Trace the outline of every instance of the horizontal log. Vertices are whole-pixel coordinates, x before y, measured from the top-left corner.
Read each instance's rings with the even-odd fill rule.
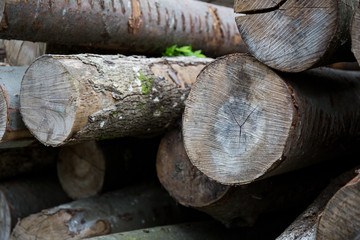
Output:
[[[298,209],[302,209],[327,185],[330,178],[338,172],[338,166],[335,171],[331,164],[325,167],[318,167],[279,176],[236,187],[221,184],[209,178],[192,165],[186,154],[182,140],[181,134],[179,130],[173,130],[165,135],[161,141],[158,152],[156,166],[159,180],[163,186],[177,202],[185,206],[193,208],[206,213],[222,223],[228,227],[245,227],[257,225],[259,219],[265,216],[273,216],[285,211],[289,215]],[[319,178],[319,171],[326,172]],[[277,219],[277,224],[281,223],[282,219]],[[273,223],[266,222],[267,226]]]
[[[29,216],[18,222],[12,233],[13,239],[20,239],[24,240],[31,239],[45,240],[82,239],[108,234],[162,225],[178,223],[186,220],[189,214],[178,206],[174,202],[165,191],[161,190],[160,187],[154,184],[145,184],[143,185],[133,186],[104,194],[99,196],[79,200],[51,208]]]
[[[182,113],[188,92],[197,75],[204,66],[212,60],[207,58],[184,57],[172,58],[159,58],[125,57],[118,55],[84,55],[62,56],[44,55],[36,60],[27,70],[23,79],[21,89],[21,113],[25,124],[34,136],[43,144],[53,146],[58,146],[68,143],[77,143],[89,140],[160,133],[176,122]]]
[[[286,72],[300,72],[312,68],[343,60],[347,61],[353,59],[351,51],[350,27],[351,19],[358,2],[357,0],[344,1],[340,0],[323,1],[321,0],[305,0],[300,2],[296,0],[278,1],[259,1],[235,0],[234,11],[240,14],[236,19],[240,34],[250,53],[263,63],[275,69]]]
[[[330,199],[350,180],[357,174],[353,169],[338,176],[326,187],[306,210],[298,217],[294,221],[290,226],[286,228],[280,236],[275,239],[278,240],[286,240],[290,239],[307,240],[313,240],[317,239],[319,220],[323,214],[323,212]],[[333,237],[336,235],[333,235],[329,238],[324,239],[337,239]],[[343,239],[353,239],[351,238],[340,238]],[[352,223],[358,222],[358,218],[357,220]],[[340,223],[340,219],[339,221],[336,223]]]
[[[211,63],[200,73],[188,97],[183,118],[183,131],[185,148],[192,163],[201,171],[209,177],[224,184],[243,184],[310,165],[333,158],[338,154],[343,154],[345,149],[350,150],[352,144],[358,143],[360,132],[359,118],[360,114],[360,71],[344,71],[327,68],[316,69],[296,74],[277,73],[248,55],[235,54],[226,56]]]
[[[40,211],[63,203],[69,201],[66,195],[57,181],[48,177],[43,177],[31,178],[21,178],[9,181],[3,181],[0,185],[0,214],[1,218],[0,225],[0,238],[5,240],[10,239],[10,234],[11,230],[15,225],[19,219]]]
[[[229,53],[245,51],[245,49],[235,23],[233,9],[201,2],[189,0],[178,1],[154,0],[108,1],[54,0],[49,2],[40,0],[31,1],[23,0],[18,1],[0,0],[1,13],[0,38],[7,39],[12,39],[70,45],[78,45],[117,50],[118,52],[137,53],[143,53],[159,55],[168,47],[176,44],[180,46],[190,45],[195,49],[201,49],[207,56],[219,56]]]
[[[126,239],[147,240],[159,240],[163,239],[170,240],[177,240],[181,239],[192,240],[208,240],[231,239],[238,239],[242,235],[241,231],[237,231],[226,229],[213,222],[196,222],[192,223],[186,223],[173,225],[161,226],[156,227],[114,234],[102,236],[91,238],[88,240],[122,240]]]
[[[57,174],[64,191],[73,199],[79,199],[93,196],[102,192],[118,189],[127,185],[136,183],[137,182],[156,179],[155,168],[156,151],[159,143],[159,138],[129,138],[120,138],[95,142],[95,141],[86,142],[69,146],[65,146],[60,148],[57,164]]]

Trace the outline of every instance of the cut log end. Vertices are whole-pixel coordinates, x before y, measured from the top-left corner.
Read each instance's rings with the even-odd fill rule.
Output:
[[[72,81],[70,81],[71,77],[67,69],[62,66],[60,62],[56,61],[50,56],[44,56],[36,60],[26,72],[22,81],[20,101],[21,108],[20,109],[24,121],[27,127],[36,138],[41,142],[46,145],[56,146],[68,138],[73,128],[76,110],[76,104],[73,99],[77,99],[78,92]]]
[[[281,159],[285,144],[292,124],[293,110],[291,95],[285,83],[271,70],[251,57],[239,54],[227,56],[208,65],[199,75],[196,82],[189,95],[183,118],[183,132],[185,148],[191,161],[201,171],[211,178],[224,184],[250,183],[265,173]],[[245,160],[252,158],[251,164]]]
[[[182,137],[179,131],[173,130],[165,135],[161,141],[158,151],[156,166],[159,180],[166,190],[180,203],[185,206],[196,207],[202,207],[207,206],[223,197],[230,187],[218,183],[210,179],[194,167],[190,162],[184,148]]]
[[[7,126],[7,124],[8,118],[7,120],[8,113],[7,108],[8,110],[7,102],[2,88],[0,85],[0,139],[3,139]]]
[[[360,23],[360,8],[358,7],[355,11],[355,13],[352,20],[351,31],[352,50],[353,53],[358,63],[360,64]]]
[[[1,192],[0,193],[0,230],[1,228],[0,235],[0,239],[9,239],[12,225],[11,220],[10,205],[9,207],[8,202],[5,195]]]
[[[234,12],[243,14],[235,19],[236,20],[240,33],[251,54],[257,58],[258,60],[271,67],[284,72],[299,72],[321,64],[329,51],[333,51],[333,47],[329,47],[333,40],[342,37],[338,37],[339,12],[337,1],[320,1],[308,0],[299,2],[295,0],[281,1],[255,1],[248,4],[243,4],[244,0],[239,0],[235,2]],[[346,10],[341,13],[345,14]]]
[[[57,171],[59,180],[64,190],[71,199],[79,199],[94,196],[102,191],[105,175],[105,159],[101,149],[97,146],[95,141],[94,141],[73,145],[61,148],[57,165]]]

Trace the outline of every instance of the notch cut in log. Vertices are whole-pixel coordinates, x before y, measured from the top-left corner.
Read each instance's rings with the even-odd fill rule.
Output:
[[[10,232],[20,218],[24,218],[31,214],[38,212],[44,209],[52,207],[63,203],[69,201],[66,195],[57,181],[49,177],[31,177],[25,178],[0,183],[0,230],[0,239],[10,239]]]
[[[359,118],[360,114],[360,73],[356,71],[343,71],[325,68],[310,70],[303,73],[293,74],[277,73],[248,55],[235,54],[226,56],[211,63],[200,73],[189,95],[183,118],[183,131],[185,147],[191,161],[198,169],[211,178],[224,184],[243,184],[310,165],[322,161],[330,159],[343,152],[343,149],[350,149],[353,143],[357,143],[360,132]]]
[[[246,51],[235,23],[233,9],[192,0],[185,0],[178,2],[162,0],[100,1],[70,0],[57,0],[47,1],[37,0],[29,2],[25,0],[16,1],[0,0],[0,38],[52,43],[56,44],[90,46],[96,48],[112,49],[123,53],[134,54],[145,53],[159,56],[166,48],[175,44],[179,46],[191,45],[194,50],[201,49],[207,56],[219,56],[230,53]],[[49,18],[49,12],[51,12],[51,18]]]
[[[269,216],[277,215],[281,212],[285,212],[289,215],[306,207],[327,184],[330,178],[338,174],[339,167],[334,168],[333,163],[329,164],[325,167],[321,166],[307,169],[302,171],[298,171],[262,180],[242,186],[230,186],[221,184],[209,178],[192,165],[186,154],[183,144],[181,134],[179,130],[173,130],[165,135],[161,141],[159,147],[156,165],[159,180],[163,186],[177,202],[185,206],[193,208],[206,213],[222,223],[228,227],[246,227],[258,225],[260,219],[265,219]],[[278,219],[275,226],[281,224],[283,219]],[[325,173],[319,179],[319,170]],[[266,225],[272,225],[268,221]]]
[[[241,35],[250,53],[260,61],[272,68],[285,72],[300,72],[312,68],[326,65],[330,63],[341,61],[347,61],[353,59],[351,51],[350,29],[351,19],[358,2],[357,0],[350,0],[345,2],[341,0],[306,0],[298,2],[297,0],[259,1],[236,0],[234,7],[235,12],[242,15],[235,18]]]
[[[184,57],[170,58],[154,58],[113,56],[87,55],[59,56],[45,55],[36,60],[27,70],[23,79],[21,89],[20,110],[25,124],[34,136],[43,144],[53,146],[58,146],[68,143],[76,143],[89,140],[152,134],[162,132],[174,123],[182,114],[185,100],[196,77],[203,67],[212,60],[207,58]]]
[[[98,196],[79,200],[41,211],[41,212],[31,215],[19,221],[13,231],[12,235],[13,239],[31,239],[46,240],[81,239],[119,232],[127,231],[149,227],[184,222],[189,216],[194,217],[175,203],[157,184],[143,184],[132,186]]]

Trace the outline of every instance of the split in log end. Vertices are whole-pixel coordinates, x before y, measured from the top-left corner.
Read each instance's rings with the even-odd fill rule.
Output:
[[[293,120],[294,112],[290,90],[277,74],[251,57],[239,54],[234,54],[222,58],[208,65],[199,75],[189,95],[183,118],[183,132],[185,148],[192,163],[207,176],[223,184],[249,183],[263,175],[279,162],[281,162],[284,149]],[[251,158],[251,165],[247,160]]]

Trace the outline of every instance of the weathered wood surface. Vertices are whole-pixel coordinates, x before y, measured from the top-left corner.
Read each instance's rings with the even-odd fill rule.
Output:
[[[174,123],[182,114],[187,95],[198,74],[204,66],[212,60],[208,58],[185,57],[171,58],[124,57],[119,55],[85,55],[63,56],[44,55],[36,60],[27,70],[23,79],[21,88],[20,109],[25,124],[35,137],[45,145],[56,146],[89,140],[151,134],[162,132]]]
[[[36,140],[31,134],[25,126],[20,113],[20,99],[19,101],[20,94],[20,90],[22,78],[28,66],[20,66],[18,67],[4,67],[0,68],[0,148],[21,147],[30,145],[35,143]]]
[[[10,232],[17,222],[19,218],[22,218],[34,213],[38,212],[46,208],[49,208],[63,203],[69,201],[58,182],[51,178],[47,177],[36,178],[28,178],[13,180],[5,182],[3,181],[0,185],[0,239],[6,240],[10,239]]]
[[[156,165],[159,180],[164,187],[176,201],[185,206],[190,207],[206,213],[219,221],[228,227],[239,227],[252,226],[256,225],[258,218],[266,215],[270,216],[278,214],[282,211],[291,211],[302,206],[307,207],[306,202],[310,203],[313,198],[327,185],[329,179],[336,173],[328,167],[322,167],[321,171],[327,173],[322,175],[322,179],[319,179],[319,168],[314,168],[295,172],[263,180],[239,187],[223,185],[209,178],[192,165],[186,154],[183,144],[181,134],[179,130],[173,130],[165,135],[160,143],[158,153]]]
[[[92,240],[127,240],[131,239],[142,240],[177,240],[181,239],[192,240],[215,240],[224,239],[228,240],[232,239],[237,240],[243,235],[241,231],[230,230],[223,227],[213,222],[194,222],[192,223],[187,223],[172,225],[162,226],[120,233],[90,238]]]
[[[224,184],[244,184],[260,179],[306,166],[332,158],[343,149],[358,141],[360,130],[359,120],[360,114],[360,73],[356,71],[343,71],[326,68],[316,69],[302,73],[294,74],[277,73],[248,55],[236,54],[226,56],[211,63],[200,74],[188,97],[183,118],[183,131],[185,148],[192,163],[201,171],[209,177]]]
[[[46,43],[33,42],[17,40],[5,40],[4,42],[7,62],[12,66],[27,66],[29,65],[38,57],[45,54],[46,50]]]
[[[163,189],[156,185],[147,184],[143,185],[133,186],[104,194],[104,195],[79,200],[48,209],[29,216],[21,220],[15,227],[12,233],[12,239],[31,240],[29,239],[46,240],[50,240],[81,239],[108,234],[150,227],[177,223],[185,221],[189,215],[174,202]]]
[[[319,220],[322,216],[325,208],[331,198],[350,180],[356,175],[356,171],[352,170],[340,175],[336,178],[325,188],[308,208],[287,228],[285,230],[276,240],[287,240],[291,239],[298,240],[312,240],[319,239],[317,236],[319,232],[317,229],[319,224]],[[324,239],[336,239],[334,234],[330,237]],[[356,221],[346,227],[350,227],[352,224],[356,224],[359,222],[358,219]],[[341,224],[340,218],[338,222],[338,224]],[[353,239],[351,238],[340,238],[343,239]],[[341,206],[339,210],[341,210]]]
[[[192,45],[193,49],[202,49],[204,53],[210,56],[219,56],[229,53],[246,51],[243,44],[234,19],[235,15],[233,9],[201,2],[189,0],[176,1],[158,0],[102,1],[62,0],[45,1],[39,0],[32,1],[22,0],[18,1],[0,0],[1,17],[0,32],[0,38],[7,39],[14,39],[70,45],[77,45],[90,46],[96,48],[104,48],[113,49],[120,52],[137,53],[143,53],[161,55],[165,48],[175,44],[180,46]]]
[[[350,27],[351,19],[358,2],[357,0],[341,1],[343,0],[332,0],[328,1],[320,0],[309,0],[299,1],[295,0],[259,1],[235,0],[234,11],[243,15],[236,17],[236,21],[241,35],[250,53],[263,63],[275,69],[286,72],[300,72],[307,69],[325,65],[340,60],[348,60],[353,58],[351,52]]]
[[[317,227],[316,238],[318,240],[326,240],[331,239],[335,240],[350,239],[356,239],[360,234],[360,176],[358,171],[358,175],[335,193],[333,197],[330,199],[322,213]]]
[[[360,10],[359,5],[356,9],[352,19],[351,28],[351,43],[352,41],[351,49],[359,65],[360,63]]]
[[[60,182],[66,193],[73,199],[79,199],[95,195],[105,191],[111,191],[127,185],[147,180],[156,180],[155,165],[156,153],[159,142],[159,137],[155,138],[131,138],[119,138],[95,142],[95,141],[86,142],[69,146],[60,147],[59,157],[57,163],[57,171]]]

